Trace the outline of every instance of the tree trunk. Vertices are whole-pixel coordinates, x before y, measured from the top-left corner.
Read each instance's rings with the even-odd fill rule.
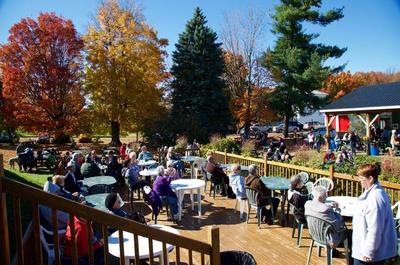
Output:
[[[121,144],[120,137],[120,125],[118,121],[111,121],[111,135],[112,139],[111,140],[111,144],[116,145],[118,145],[117,146]]]
[[[247,99],[246,104],[245,121],[245,125],[244,123],[245,129],[246,134],[249,138],[250,134],[251,116],[251,89],[250,84],[249,87],[247,89]]]
[[[288,137],[289,127],[289,115],[286,114],[284,117],[284,137]]]

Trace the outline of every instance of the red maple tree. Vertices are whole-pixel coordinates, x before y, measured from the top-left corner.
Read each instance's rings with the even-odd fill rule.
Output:
[[[2,72],[3,89],[2,93],[4,98],[12,108],[6,108],[4,118],[7,123],[20,126],[29,131],[40,132],[47,132],[58,136],[70,132],[84,104],[84,96],[81,91],[82,50],[83,42],[77,33],[71,20],[66,20],[52,13],[41,13],[36,21],[30,18],[23,19],[18,23],[14,24],[9,31],[10,35],[6,44],[0,46],[0,65]]]

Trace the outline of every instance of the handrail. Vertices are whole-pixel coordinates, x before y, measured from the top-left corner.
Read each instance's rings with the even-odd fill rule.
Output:
[[[325,170],[310,168],[302,166],[267,160],[266,158],[262,159],[257,158],[245,157],[235,154],[218,151],[213,151],[216,161],[222,163],[238,163],[244,165],[248,165],[252,163],[258,164],[260,172],[259,173],[263,175],[277,175],[282,177],[289,178],[293,175],[298,173],[304,171],[310,174],[311,179],[315,180],[322,177],[328,177],[334,182],[335,186],[332,193],[336,195],[358,196],[362,193],[361,185],[359,184],[357,176],[334,172],[334,165],[330,166],[329,170]],[[393,204],[400,199],[400,183],[393,183],[386,181],[380,181],[380,185],[385,189],[389,196],[392,204]]]
[[[0,197],[1,219],[0,224],[3,229],[7,228],[7,219],[6,194],[10,194],[19,201],[27,201],[32,203],[34,213],[33,224],[35,244],[40,246],[40,242],[37,236],[39,227],[38,218],[35,218],[35,214],[38,210],[37,205],[44,205],[53,209],[54,219],[55,215],[54,210],[59,210],[70,214],[70,220],[74,220],[72,216],[78,216],[88,221],[88,223],[96,223],[102,226],[103,231],[107,231],[108,226],[121,231],[126,231],[138,236],[146,237],[150,239],[159,241],[165,244],[175,245],[177,253],[176,257],[178,262],[181,258],[179,251],[182,249],[188,249],[191,254],[193,252],[200,253],[202,257],[202,261],[204,261],[204,255],[209,256],[210,264],[219,265],[219,229],[216,227],[211,228],[210,232],[212,241],[206,243],[196,239],[194,239],[164,231],[132,221],[126,218],[119,217],[85,205],[51,194],[30,186],[5,177],[3,171],[2,155],[0,155]],[[9,243],[8,232],[0,234],[2,257],[0,263],[8,265],[10,262]],[[13,198],[13,205],[15,210],[15,200]],[[168,252],[162,254],[167,258]],[[35,253],[41,253],[37,248]],[[107,252],[107,247],[105,244],[105,252]],[[20,248],[18,254],[23,252]],[[151,260],[149,264],[154,264]],[[215,256],[218,251],[218,257]],[[13,224],[17,226],[21,224]],[[59,264],[57,260],[55,264]],[[121,239],[120,244],[123,244]]]

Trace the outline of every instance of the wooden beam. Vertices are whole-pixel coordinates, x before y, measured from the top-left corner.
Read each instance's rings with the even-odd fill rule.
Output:
[[[364,125],[368,126],[368,124],[366,120],[359,114],[360,115],[357,115],[359,118],[364,124]]]
[[[379,116],[379,114],[376,114],[374,118],[372,120],[369,125],[370,126],[374,123]]]
[[[366,121],[365,119],[364,123],[366,126],[366,136],[368,140],[370,137],[370,115],[368,112],[366,115]]]

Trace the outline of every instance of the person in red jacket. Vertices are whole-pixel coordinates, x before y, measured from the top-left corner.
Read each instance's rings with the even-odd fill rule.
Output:
[[[75,238],[77,252],[79,260],[79,264],[89,264],[88,251],[89,251],[88,247],[88,243],[87,230],[88,229],[86,220],[76,216],[74,216]],[[94,264],[100,265],[104,264],[104,256],[103,243],[104,245],[103,239],[97,239],[94,235],[92,240],[93,248]],[[69,223],[66,230],[65,241],[64,256],[70,258],[72,257],[72,249],[71,228],[71,224]],[[92,227],[88,228],[92,230]],[[92,234],[93,236],[93,229]]]

